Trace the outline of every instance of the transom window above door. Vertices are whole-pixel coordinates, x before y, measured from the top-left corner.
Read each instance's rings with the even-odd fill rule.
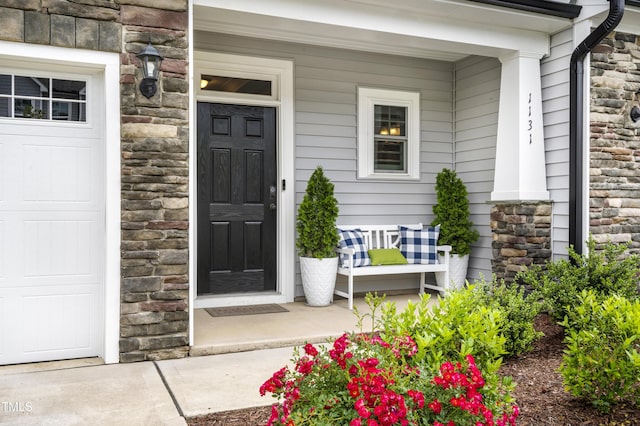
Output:
[[[210,91],[215,91],[233,93],[241,93],[268,96],[272,96],[272,80],[262,80],[221,76],[201,74],[200,85],[201,90]]]
[[[280,89],[279,76],[268,69],[261,69],[257,71],[250,71],[241,67],[212,67],[206,64],[196,70],[195,76],[199,76],[199,84],[196,88],[196,95],[200,101],[207,99],[218,102],[220,101],[243,104],[249,103],[254,104],[264,102],[270,102],[279,100]]]
[[[380,89],[366,88],[358,88],[358,178],[371,179],[414,180],[420,178],[419,159],[420,140],[419,105],[419,93]]]
[[[83,80],[72,80],[15,74],[0,74],[0,118],[32,119],[60,121],[83,122],[87,121],[86,107],[87,103],[86,90],[87,82]]]

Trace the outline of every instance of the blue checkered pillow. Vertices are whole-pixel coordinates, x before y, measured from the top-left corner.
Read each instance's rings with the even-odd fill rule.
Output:
[[[368,255],[367,250],[362,233],[361,229],[345,230],[339,229],[340,239],[338,244],[340,248],[352,248],[356,250],[353,259],[353,267],[368,266],[371,264],[370,259]],[[340,255],[340,262],[343,266],[347,264],[348,256],[346,255]]]
[[[433,227],[429,227],[419,230],[411,229],[403,226],[399,226],[400,244],[400,250],[409,263],[420,264],[438,264],[436,248],[440,229],[440,225]]]

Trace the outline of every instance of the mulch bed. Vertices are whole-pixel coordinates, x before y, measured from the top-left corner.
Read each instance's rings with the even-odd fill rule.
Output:
[[[541,315],[536,319],[535,328],[545,334],[536,344],[532,351],[517,358],[506,360],[501,368],[500,373],[513,378],[517,385],[513,394],[520,408],[518,426],[633,426],[640,425],[640,408],[617,407],[609,414],[600,413],[587,403],[574,397],[564,390],[561,376],[558,370],[562,359],[563,343],[563,329],[552,321],[547,315]],[[190,426],[207,426],[211,425],[240,426],[264,425],[270,416],[270,406],[215,413],[199,417],[186,419]]]

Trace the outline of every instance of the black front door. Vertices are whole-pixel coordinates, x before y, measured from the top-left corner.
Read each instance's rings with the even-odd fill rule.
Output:
[[[272,291],[276,290],[276,211],[277,207],[276,122],[274,108],[205,103],[198,103],[198,125],[197,130],[198,152],[198,228],[197,285],[198,295]]]

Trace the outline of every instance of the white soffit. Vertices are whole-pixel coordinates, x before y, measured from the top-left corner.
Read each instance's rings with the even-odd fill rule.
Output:
[[[622,21],[615,30],[617,32],[621,32],[633,34],[640,34],[640,8],[634,7],[626,6]],[[593,26],[599,25],[606,17],[608,13],[608,7],[605,11],[596,16],[592,18]]]
[[[455,61],[469,55],[499,56],[509,51],[520,50],[544,54],[548,53],[548,35],[571,25],[570,20],[464,1],[412,0],[390,3],[386,0],[233,0],[194,0],[194,28],[200,30],[285,41],[450,61]]]
[[[584,5],[581,14],[576,20],[576,22],[588,21],[591,28],[595,28],[605,21],[609,13],[609,3],[605,1],[597,4]],[[614,32],[620,32],[632,34],[640,34],[640,7],[625,5],[623,17],[621,22],[614,30]]]

